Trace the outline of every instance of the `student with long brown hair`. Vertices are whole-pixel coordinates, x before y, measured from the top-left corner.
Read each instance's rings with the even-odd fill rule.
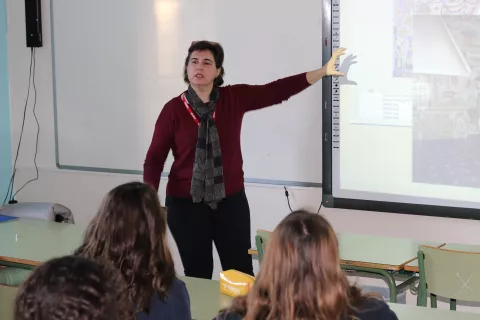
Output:
[[[100,263],[78,256],[66,256],[49,260],[34,270],[30,276],[20,286],[15,302],[14,320],[127,320],[132,319],[132,311],[128,304],[128,296],[125,290],[126,286],[118,270],[105,263]]]
[[[139,182],[131,182],[119,186],[111,190],[105,198],[97,214],[87,229],[83,244],[76,250],[75,254],[112,263],[121,273],[128,286],[127,290],[131,305],[135,312],[137,320],[154,319],[191,320],[189,296],[185,284],[176,277],[174,263],[167,242],[167,232],[166,213],[161,207],[156,191],[150,185]]]
[[[333,229],[327,220],[320,215],[309,213],[305,211],[297,211],[287,216],[277,227],[272,234],[263,259],[260,270],[253,287],[247,295],[235,299],[231,307],[220,313],[218,318],[232,320],[242,319],[249,320],[275,320],[279,319],[298,320],[314,319],[319,320],[375,319],[396,320],[396,314],[379,298],[362,294],[359,288],[350,285],[346,276],[340,266],[337,238]]]

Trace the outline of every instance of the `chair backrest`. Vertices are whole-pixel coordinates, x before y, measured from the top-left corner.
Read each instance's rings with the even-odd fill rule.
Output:
[[[432,300],[432,307],[436,308],[436,297],[439,296],[451,299],[450,309],[456,310],[455,300],[459,300],[473,302],[480,302],[480,252],[464,252],[426,246],[419,246],[418,257],[420,280],[420,290],[424,290],[426,300],[426,292],[430,293]]]
[[[5,320],[13,320],[14,318],[14,304],[16,296],[18,292],[18,289],[13,287],[6,286],[0,285],[0,319]]]
[[[256,245],[258,253],[258,257],[260,264],[262,260],[264,253],[268,244],[271,233],[270,231],[262,230],[257,230],[255,239],[256,241]]]

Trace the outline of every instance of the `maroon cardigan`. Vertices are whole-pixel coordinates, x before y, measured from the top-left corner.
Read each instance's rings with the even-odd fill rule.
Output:
[[[219,88],[219,98],[217,102],[215,120],[220,140],[222,154],[225,189],[227,196],[243,190],[244,184],[243,163],[240,140],[243,117],[246,112],[278,104],[286,100],[310,86],[306,78],[306,72],[262,85],[231,85]],[[160,178],[168,153],[172,150],[174,161],[169,176],[167,187],[167,196],[186,198],[191,198],[190,189],[198,132],[198,126],[187,110],[179,95],[168,102],[162,109],[156,122],[153,137],[144,162],[144,181],[151,184],[158,189]]]

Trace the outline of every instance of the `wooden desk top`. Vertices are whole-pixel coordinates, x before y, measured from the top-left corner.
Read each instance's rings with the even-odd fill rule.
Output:
[[[343,265],[349,265],[395,271],[403,270],[406,265],[415,260],[417,255],[418,245],[423,244],[427,244],[433,246],[440,246],[444,245],[443,243],[429,242],[421,242],[413,240],[400,238],[395,238],[356,234],[350,234],[342,233],[337,235],[339,243],[339,248],[341,263]],[[250,249],[248,254],[254,254],[258,255],[258,251],[254,249]]]
[[[418,259],[414,259],[414,260],[405,265],[404,269],[405,271],[414,272],[418,273],[419,272]]]
[[[56,257],[70,254],[79,246],[83,239],[83,234],[85,227],[77,225],[52,222],[39,220],[25,219],[19,219],[0,224],[0,265],[2,260],[3,261],[31,266],[37,266],[50,259]]]

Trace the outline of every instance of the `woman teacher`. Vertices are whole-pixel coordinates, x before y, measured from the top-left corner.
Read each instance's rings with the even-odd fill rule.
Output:
[[[213,270],[212,241],[216,246],[223,270],[233,269],[253,275],[252,259],[248,252],[251,246],[250,210],[244,187],[243,166],[240,139],[243,116],[247,112],[278,104],[299,93],[325,76],[339,76],[344,75],[334,69],[338,57],[344,54],[345,49],[339,49],[334,52],[329,62],[320,69],[291,76],[263,85],[249,85],[245,84],[222,86],[224,73],[224,51],[220,44],[207,41],[193,42],[188,51],[184,68],[184,80],[188,85],[188,89],[165,104],[156,122],[153,137],[144,162],[144,181],[151,184],[158,189],[160,178],[168,153],[172,150],[174,161],[170,172],[167,186],[165,203],[168,208],[168,224],[179,251],[186,276],[211,279]]]

